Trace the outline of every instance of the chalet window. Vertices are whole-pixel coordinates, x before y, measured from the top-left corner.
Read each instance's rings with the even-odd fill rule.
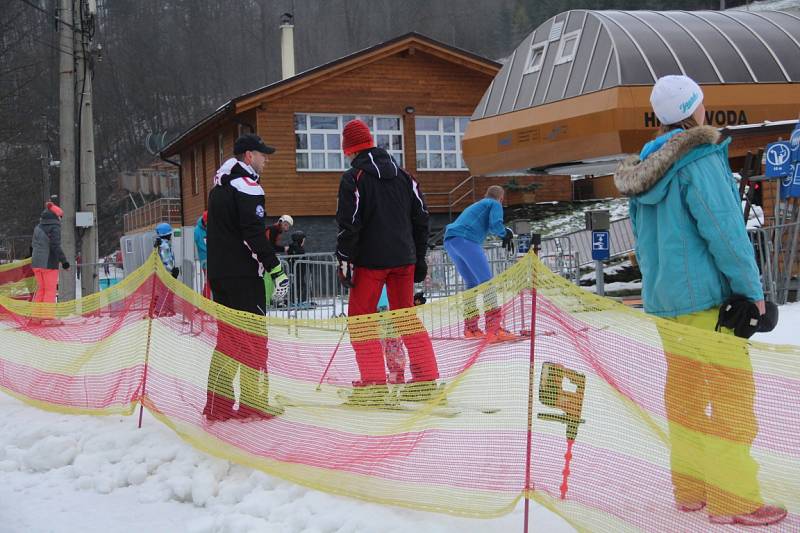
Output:
[[[579,40],[581,34],[581,30],[577,30],[566,34],[562,37],[556,54],[555,65],[566,63],[573,60],[578,47]]]
[[[416,170],[468,170],[463,158],[461,142],[470,117],[431,117],[419,116],[415,118],[416,136]]]
[[[219,168],[224,160],[224,134],[219,132],[217,139],[217,156],[216,160],[217,168]]]
[[[198,148],[194,148],[193,152],[192,165],[192,195],[198,195],[200,190],[200,181],[202,173],[201,166],[202,157]]]
[[[345,124],[356,117],[363,120],[369,127],[375,139],[377,146],[383,148],[392,155],[399,164],[403,165],[403,140],[402,121],[399,116],[367,116],[316,114],[295,114],[296,168],[302,171],[342,171],[346,168],[341,146],[342,131]]]
[[[547,41],[543,42],[532,44],[529,53],[525,71],[524,73],[527,74],[540,71],[542,67],[546,53],[548,44]]]

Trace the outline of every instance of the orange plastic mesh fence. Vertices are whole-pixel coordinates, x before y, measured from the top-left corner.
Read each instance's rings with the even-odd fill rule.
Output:
[[[472,517],[494,517],[508,512],[526,495],[556,512],[582,531],[712,531],[704,513],[679,512],[674,499],[706,501],[716,514],[748,512],[764,501],[780,503],[791,512],[777,530],[800,530],[800,347],[765,345],[654,318],[589,293],[552,274],[531,253],[494,280],[464,293],[410,309],[347,319],[307,321],[259,317],[220,307],[173,279],[154,256],[116,286],[77,301],[46,305],[0,297],[0,388],[30,404],[58,412],[103,414],[132,412],[138,402],[198,449],[321,490],[376,502]],[[430,338],[438,366],[439,382],[352,388],[359,377],[352,343],[378,341],[392,368],[407,380],[420,371],[416,344]],[[503,342],[464,336],[464,315],[478,313],[481,330],[498,318],[512,335]],[[528,457],[529,399],[531,403],[530,461]]]

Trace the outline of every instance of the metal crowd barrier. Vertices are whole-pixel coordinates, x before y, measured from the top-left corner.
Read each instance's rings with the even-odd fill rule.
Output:
[[[280,255],[279,258],[290,280],[290,290],[287,298],[282,301],[273,301],[267,308],[267,316],[291,318],[305,320],[322,320],[347,314],[348,293],[340,284],[338,278],[338,263],[333,253],[312,253],[292,256]],[[543,239],[540,256],[543,262],[555,272],[577,283],[580,267],[591,262],[591,232],[578,231],[560,236]],[[464,282],[443,247],[439,246],[429,251],[427,256],[428,276],[425,282],[416,286],[416,291],[422,290],[427,298],[444,298],[461,292],[465,289]],[[495,241],[483,246],[493,277],[513,265],[517,258]],[[620,255],[633,249],[633,238],[629,221],[624,219],[612,223],[611,236],[612,254]],[[180,279],[201,293],[205,280],[197,262],[185,261]]]
[[[800,282],[797,278],[797,274],[800,269],[800,248],[798,250],[800,230],[800,221],[787,223],[748,229],[748,235],[754,248],[755,255],[762,278],[765,298],[779,305],[786,304],[791,290],[797,295],[800,290]]]
[[[580,265],[579,252],[573,250],[572,246],[573,240],[569,238],[569,235],[544,238],[542,240],[539,255],[540,260],[552,271],[557,274],[578,284],[580,276]]]
[[[592,264],[592,238],[591,231],[585,230],[580,230],[542,240],[540,257],[551,257],[560,258],[556,264],[560,268],[564,265],[571,265],[570,268],[578,268]],[[610,257],[612,258],[624,255],[635,249],[635,241],[629,217],[625,217],[611,222],[609,230]],[[552,268],[556,272],[560,272],[556,268]]]
[[[266,310],[268,316],[309,320],[317,320],[346,315],[346,295],[338,280],[337,270],[338,266],[334,253],[310,253],[296,256],[279,255],[279,260],[290,281],[290,288],[286,299],[279,301],[272,301]],[[199,261],[184,261],[180,277],[183,282],[198,292],[202,292],[206,282],[206,273],[200,267]]]
[[[77,285],[79,286],[83,277],[88,276],[96,276],[98,280],[98,289],[101,291],[110,287],[121,281],[124,277],[124,272],[122,262],[110,262],[84,263],[71,265],[70,269],[75,271]]]

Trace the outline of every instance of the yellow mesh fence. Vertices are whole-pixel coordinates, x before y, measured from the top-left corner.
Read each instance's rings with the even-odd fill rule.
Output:
[[[310,321],[260,317],[220,307],[169,276],[154,254],[145,265],[111,288],[77,301],[46,305],[0,297],[0,388],[30,404],[57,412],[102,414],[131,413],[139,402],[196,448],[312,488],[380,503],[484,519],[510,512],[522,496],[534,499],[584,531],[713,531],[704,514],[679,512],[675,503],[702,499],[715,515],[751,510],[765,501],[784,505],[791,514],[775,530],[800,531],[800,374],[798,346],[772,346],[705,331],[674,321],[657,319],[589,293],[553,274],[531,253],[494,280],[469,291],[413,308],[360,317]],[[354,390],[353,382],[360,379],[353,345],[376,347],[407,382]],[[500,343],[464,336],[464,316],[497,317],[495,305],[512,339]],[[418,369],[412,353],[430,340],[440,376],[437,383],[408,383]]]
[[[0,296],[5,296],[20,299],[31,299],[36,287],[34,275],[31,266],[31,258],[4,264],[0,264]]]

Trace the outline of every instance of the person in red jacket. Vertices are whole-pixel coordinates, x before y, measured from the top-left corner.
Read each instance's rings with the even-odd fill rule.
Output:
[[[428,271],[425,257],[429,227],[429,216],[423,195],[416,180],[399,166],[385,150],[377,148],[367,125],[358,119],[345,124],[342,147],[345,156],[352,158],[351,168],[344,173],[340,183],[336,218],[339,229],[336,254],[340,265],[339,277],[344,285],[351,288],[348,315],[354,317],[375,312],[383,286],[387,287],[389,306],[393,310],[413,307],[414,290],[413,284],[424,280]],[[389,400],[387,378],[377,322],[352,319],[349,323],[350,335],[361,377],[348,403],[367,406],[382,406]],[[424,326],[415,315],[410,315],[395,326],[408,350],[412,380],[401,390],[401,400],[428,401],[437,391],[438,368],[430,338]]]

